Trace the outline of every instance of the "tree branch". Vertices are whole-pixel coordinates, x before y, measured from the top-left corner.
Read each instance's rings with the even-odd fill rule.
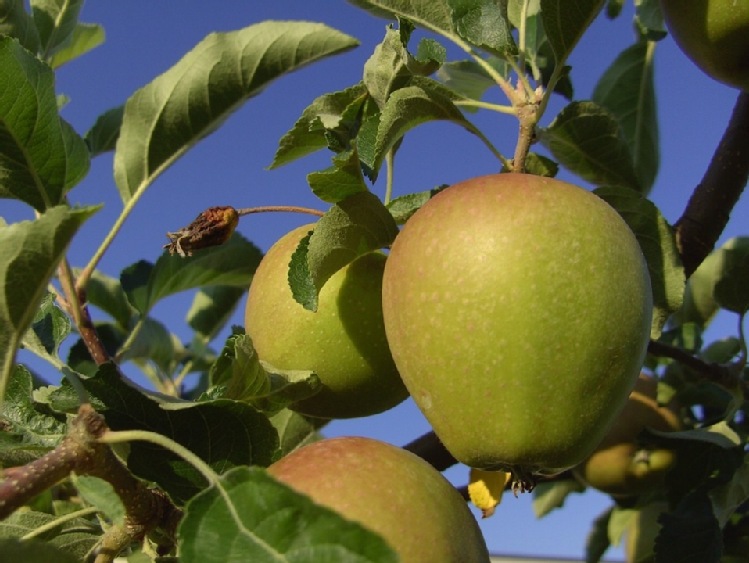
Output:
[[[728,221],[732,210],[739,198],[749,178],[749,93],[742,92],[738,98],[728,125],[708,167],[702,179],[693,192],[682,215],[675,224],[677,242],[687,277],[691,275],[713,249]]]

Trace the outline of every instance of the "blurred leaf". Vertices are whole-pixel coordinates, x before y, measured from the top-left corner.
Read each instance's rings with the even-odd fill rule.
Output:
[[[563,65],[579,40],[603,7],[605,0],[565,0],[561,2],[557,0],[541,0],[541,13],[544,28],[558,65]]]
[[[659,167],[659,142],[658,125],[653,73],[653,59],[655,44],[647,41],[640,41],[624,50],[601,76],[592,95],[592,100],[608,110],[618,121],[633,158],[633,164],[643,193],[647,194],[652,187]]]
[[[179,338],[162,323],[150,317],[144,317],[140,322],[137,334],[134,339],[129,340],[129,345],[126,350],[118,350],[118,358],[124,361],[130,360],[140,364],[152,362],[156,365],[162,374],[172,374],[186,353],[185,349]]]
[[[100,367],[95,377],[82,381],[91,396],[103,404],[99,409],[111,430],[145,429],[165,435],[188,449],[205,461],[217,472],[221,473],[235,466],[252,464],[266,466],[272,462],[278,446],[277,433],[266,417],[251,406],[236,401],[220,400],[196,403],[180,402],[158,402],[124,381],[111,363]],[[204,477],[185,461],[155,445],[144,442],[132,442],[127,460],[128,466],[136,475],[158,484],[178,503],[183,502],[205,487]]]
[[[67,44],[77,26],[79,14],[84,2],[83,0],[31,0],[32,13],[40,38],[42,58],[47,59]]]
[[[723,544],[721,530],[713,513],[710,501],[704,491],[697,491],[686,496],[677,506],[675,510],[661,515],[659,522],[663,526],[655,541],[655,555],[658,563],[695,563],[718,562],[721,558]]]
[[[449,186],[447,185],[441,185],[430,190],[409,194],[395,198],[388,203],[387,208],[398,225],[402,225],[423,205],[436,194]]]
[[[719,522],[719,526],[723,529],[739,507],[743,506],[749,499],[749,458],[745,458],[741,466],[735,473],[729,482],[710,491],[708,495],[712,505],[712,510]]]
[[[33,539],[29,541],[23,541],[16,539],[4,539],[0,538],[0,553],[2,553],[3,561],[16,561],[26,563],[48,563],[52,561],[56,563],[79,563],[83,559],[70,554],[55,546],[38,539]]]
[[[635,3],[635,23],[638,30],[641,35],[649,40],[653,40],[657,41],[664,38],[667,35],[667,31],[661,9],[659,0],[637,0]]]
[[[636,236],[647,262],[652,287],[654,309],[651,330],[651,338],[658,339],[662,329],[670,315],[681,307],[686,280],[673,230],[653,203],[634,191],[624,188],[616,188],[602,187],[593,192],[603,199],[619,212]]]
[[[101,538],[101,528],[87,519],[77,518],[54,527],[38,535],[35,540],[24,540],[21,545],[31,544],[38,546],[46,546],[54,551],[41,552],[49,558],[35,559],[26,559],[36,552],[32,549],[27,552],[18,550],[16,559],[11,556],[13,552],[9,547],[8,538],[19,538],[33,532],[57,519],[55,515],[34,511],[18,510],[0,522],[0,553],[5,561],[11,561],[29,563],[33,561],[41,563],[75,561],[80,563]]]
[[[490,0],[449,0],[456,31],[462,38],[472,44],[498,54],[515,54],[517,50],[506,13],[506,4]]]
[[[154,265],[142,260],[121,272],[121,282],[131,304],[142,314],[147,314],[158,301],[168,296],[187,290],[205,286],[218,285],[247,288],[254,272],[262,257],[262,253],[257,247],[236,232],[226,244],[197,252],[191,256],[183,257],[164,252]]]
[[[101,513],[111,522],[115,524],[119,524],[123,523],[126,515],[125,508],[122,501],[116,492],[112,484],[100,478],[86,475],[73,475],[72,480],[77,492],[83,499],[88,504],[94,507]]]
[[[572,478],[551,482],[541,482],[534,488],[532,506],[536,518],[541,518],[553,510],[562,507],[567,497],[572,493],[578,493],[583,492],[586,488],[578,481]]]
[[[734,249],[726,251],[726,267],[723,274],[715,286],[714,293],[715,300],[724,309],[743,315],[749,310],[749,253]]]
[[[320,379],[311,371],[280,372],[264,364],[260,361],[249,337],[245,334],[235,334],[228,339],[221,354],[210,370],[209,377],[211,385],[220,385],[226,388],[224,398],[245,402],[268,414],[276,413],[288,405],[311,396],[321,389]]]
[[[278,458],[283,457],[297,448],[321,439],[322,437],[319,430],[326,425],[328,421],[324,419],[304,416],[287,408],[282,410],[275,414],[269,419],[278,432],[280,444]]]
[[[50,209],[33,221],[24,221],[10,225],[0,224],[0,248],[4,249],[0,255],[0,286],[5,289],[0,295],[0,404],[2,401],[7,381],[11,373],[16,351],[24,335],[37,313],[38,308],[47,290],[47,285],[73,236],[80,226],[97,208],[72,209],[61,206]]]
[[[18,365],[15,369],[9,383],[5,399],[0,406],[0,425],[3,429],[0,445],[0,466],[10,467],[24,464],[40,457],[59,443],[66,434],[66,425],[52,416],[40,412],[36,409],[32,396],[33,384],[31,375],[26,367]]]
[[[727,364],[738,356],[741,351],[741,341],[735,337],[728,337],[723,339],[712,342],[701,351],[700,356],[706,361],[710,363]]]
[[[379,563],[394,563],[399,559],[384,540],[359,524],[346,519],[329,509],[313,503],[309,497],[299,494],[272,478],[263,469],[240,467],[223,474],[219,483],[195,496],[187,505],[178,530],[180,539],[180,561],[187,563],[222,563],[228,561],[259,561],[294,562],[349,561]]]
[[[637,519],[637,510],[614,506],[608,519],[607,528],[607,533],[610,544],[616,546],[621,545],[621,541],[632,528],[633,519]]]
[[[744,255],[749,255],[749,237],[737,237],[729,240],[721,247],[712,252],[689,278],[686,288],[683,308],[676,315],[676,320],[681,323],[694,322],[703,327],[707,326],[713,318],[719,307],[714,295],[716,285],[730,267],[732,259]],[[738,250],[738,254],[732,252]]]
[[[606,16],[611,19],[617,18],[620,14],[622,10],[624,4],[624,0],[608,0],[606,7]]]
[[[92,127],[86,133],[84,139],[88,147],[92,157],[114,150],[119,136],[124,112],[124,106],[119,106],[108,110],[99,116]]]
[[[333,156],[333,166],[324,170],[307,174],[307,180],[313,192],[322,200],[331,203],[337,203],[356,193],[368,191],[362,172],[358,153],[354,150],[349,150]]]
[[[472,60],[461,60],[463,61],[448,62],[440,67],[437,76],[449,89],[466,98],[476,100],[480,100],[488,89],[496,87],[496,83],[476,61]],[[486,61],[500,73],[506,79],[510,73],[509,65],[502,59],[490,57]],[[476,109],[469,106],[463,106],[464,111],[476,111]]]
[[[32,17],[26,10],[24,0],[3,0],[0,3],[0,35],[6,35],[17,39],[23,47],[32,53],[36,53],[39,49],[39,38],[37,30]]]
[[[248,288],[218,285],[203,287],[197,291],[190,308],[187,313],[186,318],[188,324],[195,332],[202,342],[206,343],[210,342],[229,320],[239,303],[247,292]]]
[[[210,34],[169,70],[135,93],[126,103],[115,158],[115,179],[122,198],[125,202],[148,186],[155,178],[201,139],[213,131],[245,101],[261,92],[270,82],[283,75],[321,58],[347,50],[357,45],[356,40],[323,24],[304,22],[266,21],[232,32]]]
[[[54,365],[59,361],[59,346],[71,332],[71,322],[69,318],[55,303],[55,294],[48,293],[43,299],[31,326],[24,336],[22,342],[24,348],[30,350],[38,356],[46,359]]]
[[[50,57],[48,61],[51,67],[55,69],[83,55],[97,47],[103,43],[105,39],[105,35],[104,28],[98,24],[78,23],[73,30],[72,34],[68,39],[65,44]]]
[[[329,135],[335,134],[337,138],[343,138],[347,142],[355,136],[355,131],[358,127],[357,120],[362,105],[367,98],[367,90],[362,82],[346,89],[322,95],[314,100],[303,112],[292,128],[281,139],[273,160],[269,168],[273,169],[329,146]]]
[[[59,115],[54,87],[54,75],[51,69],[9,37],[0,37],[0,66],[3,70],[3,87],[0,91],[0,198],[12,198],[22,200],[40,212],[61,203],[66,192],[86,175],[89,165],[89,157],[85,143]]]
[[[359,257],[372,251],[386,247],[394,240],[398,232],[398,228],[392,216],[377,196],[369,192],[360,192],[332,206],[316,224],[312,235],[302,240],[290,263],[289,280],[294,298],[307,309],[315,311],[317,307],[317,296],[327,280],[336,272]]]
[[[593,184],[627,187],[637,191],[642,191],[629,148],[616,119],[606,110],[593,102],[571,102],[564,108],[547,128],[538,128],[539,139],[552,153],[555,159],[572,171]]]
[[[591,528],[586,538],[585,547],[585,563],[598,563],[610,546],[610,542],[608,536],[608,525],[612,511],[610,507],[593,520]]]

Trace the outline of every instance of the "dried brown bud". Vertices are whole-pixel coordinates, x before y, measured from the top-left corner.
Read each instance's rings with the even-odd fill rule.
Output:
[[[193,251],[204,248],[221,245],[228,240],[238,224],[239,215],[235,208],[228,206],[216,206],[205,210],[188,226],[177,231],[166,233],[171,242],[163,247],[171,254],[176,253],[183,257],[192,255]]]

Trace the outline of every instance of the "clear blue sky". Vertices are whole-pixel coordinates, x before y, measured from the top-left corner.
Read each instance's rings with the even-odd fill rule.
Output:
[[[187,224],[204,208],[215,205],[249,206],[271,204],[298,204],[325,208],[312,195],[305,181],[306,173],[329,166],[329,154],[321,153],[275,171],[266,171],[281,135],[289,129],[306,105],[318,95],[354,84],[361,78],[362,66],[383,36],[386,23],[340,0],[250,2],[235,0],[211,3],[193,1],[159,2],[131,0],[127,2],[90,2],[84,7],[81,20],[104,25],[108,37],[104,45],[59,70],[57,89],[71,98],[62,115],[82,134],[101,112],[123,103],[132,92],[171,66],[209,32],[234,30],[265,19],[300,19],[322,21],[360,39],[361,47],[278,80],[234,115],[221,129],[206,139],[162,175],[139,204],[99,267],[116,278],[122,268],[142,258],[154,261],[160,255],[166,232]],[[666,38],[655,52],[662,146],[661,169],[652,198],[672,223],[678,218],[694,185],[699,181],[730,114],[737,92],[706,78]],[[495,515],[481,524],[492,553],[580,557],[591,520],[609,505],[608,497],[592,492],[569,498],[566,507],[537,522],[532,514],[529,494],[517,499],[507,496]],[[396,196],[496,170],[498,163],[476,138],[452,124],[432,123],[409,135],[398,157],[395,180]],[[73,204],[105,203],[105,207],[85,225],[71,247],[72,263],[77,266],[85,264],[122,207],[112,177],[112,156],[97,157],[86,180],[69,195]],[[614,23],[601,17],[570,59],[577,99],[589,97],[598,76],[621,50],[633,42],[630,5]],[[355,434],[376,437],[401,446],[430,428],[410,401],[374,418],[330,424],[327,435]],[[304,217],[273,214],[242,219],[238,230],[264,250],[291,228],[309,220]],[[511,153],[518,126],[512,118],[481,112],[471,117],[505,154]],[[166,300],[152,313],[182,337],[190,334],[183,320],[192,296],[182,294]],[[722,239],[746,233],[747,202],[741,204]],[[10,221],[32,217],[26,207],[5,200],[0,203],[0,212]],[[735,333],[734,319],[722,319],[711,333],[714,338]],[[467,468],[457,466],[446,473],[456,485],[467,482]],[[542,124],[547,124],[563,104],[559,99],[549,110]],[[241,309],[231,322],[243,324]],[[41,373],[50,379],[59,377],[50,370]],[[381,196],[382,181],[373,188]],[[621,558],[620,549],[610,555]]]

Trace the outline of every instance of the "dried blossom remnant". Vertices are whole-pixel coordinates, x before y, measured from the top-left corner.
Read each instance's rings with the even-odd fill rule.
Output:
[[[196,219],[186,227],[174,232],[166,233],[171,242],[163,247],[168,250],[170,254],[178,254],[183,257],[192,255],[193,251],[222,244],[226,242],[234,231],[239,221],[239,215],[236,209],[230,206],[215,206],[207,209],[198,215]]]

